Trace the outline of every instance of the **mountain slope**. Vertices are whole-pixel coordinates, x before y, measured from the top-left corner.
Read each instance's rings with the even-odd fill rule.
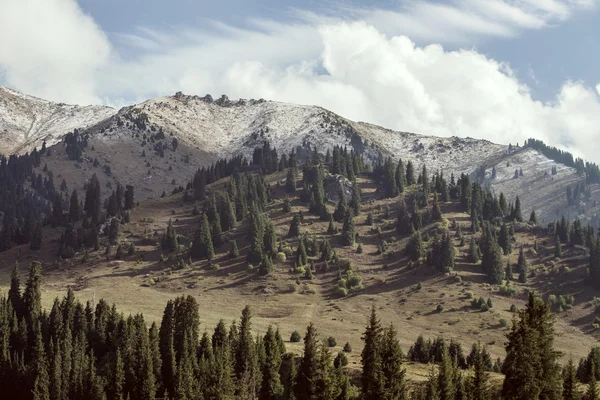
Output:
[[[86,134],[88,144],[79,163],[65,162],[68,158],[61,146],[55,146],[51,156],[44,161],[51,171],[60,171],[70,188],[79,187],[95,173],[107,181],[103,188],[106,193],[110,193],[109,181],[136,185],[141,199],[152,198],[186,183],[198,167],[239,154],[251,157],[253,149],[267,140],[281,153],[295,150],[301,157],[314,149],[323,154],[337,145],[345,146],[362,154],[367,161],[373,162],[381,155],[412,162],[418,170],[425,164],[430,174],[439,169],[446,175],[473,174],[482,167],[486,168],[485,182],[497,193],[504,192],[511,201],[519,194],[526,217],[534,207],[540,220],[548,222],[562,215],[577,217],[582,209],[566,206],[566,188],[582,181],[575,169],[556,163],[533,149],[510,149],[505,145],[472,138],[438,137],[395,131],[367,123],[351,121],[320,107],[261,100],[230,100],[225,96],[215,100],[209,95],[203,97],[178,94],[152,99],[117,111],[110,108],[93,106],[82,107],[51,103],[0,87],[0,153],[24,152],[40,146],[45,138],[49,144],[58,143],[63,135],[77,127],[86,127],[82,132]],[[594,199],[600,199],[599,185],[594,185],[582,219],[587,219],[599,210]],[[514,179],[514,169],[523,169],[523,176]],[[492,180],[491,173],[494,166],[498,174]],[[556,175],[550,175],[553,165],[558,170]],[[173,148],[173,139],[177,139],[177,146]]]
[[[39,147],[44,140],[50,145],[58,142],[64,134],[77,128],[86,128],[113,115],[117,111],[112,108],[101,106],[88,106],[68,105],[61,103],[55,103],[31,96],[25,95],[0,85],[0,153],[5,154],[22,153],[30,151],[35,147]]]

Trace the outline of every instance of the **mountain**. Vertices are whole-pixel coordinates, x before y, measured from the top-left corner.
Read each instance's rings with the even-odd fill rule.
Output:
[[[58,142],[64,134],[78,128],[86,128],[113,115],[117,112],[113,108],[102,106],[87,106],[69,105],[62,103],[56,103],[23,94],[0,85],[0,153],[7,154],[20,154],[30,151],[35,147],[39,147],[44,140],[50,145]]]
[[[583,208],[567,207],[566,188],[580,183],[582,178],[575,169],[553,161],[533,148],[514,148],[480,139],[430,136],[392,130],[371,124],[351,121],[320,107],[259,100],[231,100],[224,95],[215,100],[209,95],[202,97],[185,95],[179,92],[175,95],[156,98],[118,110],[97,106],[78,107],[52,103],[2,88],[0,100],[0,150],[10,153],[30,150],[45,140],[50,144],[58,143],[63,135],[77,127],[87,137],[87,147],[78,163],[65,163],[64,145],[54,146],[53,156],[43,160],[51,171],[60,171],[70,187],[79,187],[95,173],[104,170],[104,180],[132,184],[139,188],[142,198],[152,198],[186,183],[198,168],[220,159],[242,154],[250,158],[253,150],[266,140],[281,153],[294,150],[302,157],[315,149],[323,155],[335,145],[345,146],[362,154],[367,161],[375,162],[379,155],[412,162],[419,171],[424,164],[430,173],[440,170],[448,175],[469,174],[487,184],[497,194],[504,192],[511,201],[519,195],[525,214],[535,208],[540,221],[549,222],[562,215],[588,219],[598,211],[596,199],[600,199],[599,185],[590,185],[591,196]],[[104,184],[104,194],[110,193],[112,185]],[[515,170],[524,172],[515,178]]]

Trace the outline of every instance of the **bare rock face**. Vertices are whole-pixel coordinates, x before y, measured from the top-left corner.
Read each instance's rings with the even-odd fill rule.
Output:
[[[352,182],[342,175],[333,175],[325,178],[324,183],[324,187],[327,200],[335,203],[339,202],[340,198],[340,194],[342,189],[347,201],[350,202],[352,198],[352,191],[353,187]]]

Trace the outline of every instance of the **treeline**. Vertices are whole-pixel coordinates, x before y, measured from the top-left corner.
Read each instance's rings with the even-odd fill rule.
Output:
[[[147,322],[141,314],[125,316],[103,300],[95,304],[78,302],[70,289],[62,301],[56,298],[49,312],[41,308],[41,265],[36,261],[30,266],[24,292],[21,287],[18,266],[13,269],[8,295],[0,299],[0,384],[3,396],[12,399],[127,399],[266,399],[270,400],[307,399],[327,400],[386,399],[488,400],[500,393],[503,399],[576,399],[578,380],[588,384],[588,399],[595,394],[600,350],[595,347],[576,369],[572,360],[564,367],[558,364],[559,353],[554,348],[554,318],[549,305],[531,293],[526,309],[515,311],[512,328],[507,335],[506,358],[493,363],[484,345],[475,343],[466,358],[459,343],[439,338],[432,342],[419,337],[406,356],[402,351],[394,324],[384,328],[373,306],[363,337],[360,376],[353,376],[347,366],[351,347],[348,343],[334,358],[331,348],[336,342],[331,338],[322,342],[313,323],[306,328],[302,355],[298,357],[288,352],[280,331],[270,326],[262,336],[252,330],[252,314],[249,306],[243,310],[240,320],[227,325],[222,319],[211,332],[200,333],[200,306],[193,296],[183,296],[167,302],[160,324]],[[408,360],[433,364],[428,382],[418,384],[407,381],[404,363]],[[490,370],[504,373],[501,389],[489,380]],[[298,333],[294,331],[290,340],[299,341]]]
[[[579,174],[584,175],[588,184],[595,183],[600,183],[600,167],[594,163],[587,162],[580,158],[576,158],[569,152],[553,147],[546,145],[543,141],[531,138],[527,140],[525,145],[539,151],[547,157],[554,161],[576,169]]]

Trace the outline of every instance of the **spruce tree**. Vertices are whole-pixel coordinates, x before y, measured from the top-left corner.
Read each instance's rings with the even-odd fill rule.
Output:
[[[438,384],[440,400],[454,400],[455,395],[456,391],[455,382],[455,376],[456,372],[451,360],[447,345],[446,346],[445,341],[442,348],[442,357],[439,369],[438,376]]]
[[[350,203],[350,207],[352,210],[354,215],[357,216],[360,214],[361,202],[361,190],[356,180],[353,183],[352,195],[352,199]]]
[[[512,246],[511,239],[510,237],[508,228],[506,224],[503,224],[501,227],[498,239],[498,243],[502,249],[504,254],[505,255],[506,255],[510,254],[512,250]]]
[[[292,238],[300,236],[300,218],[298,214],[295,214],[292,219],[288,233],[288,237]]]
[[[363,398],[367,400],[376,400],[381,398],[384,391],[385,385],[382,367],[382,360],[381,356],[382,346],[382,330],[379,319],[376,313],[375,305],[372,305],[371,312],[368,324],[362,338],[365,344],[361,356],[362,372],[361,379]]]
[[[490,400],[490,395],[488,386],[489,374],[487,373],[484,356],[485,348],[482,347],[480,343],[474,344],[475,353],[473,359],[473,365],[474,369],[472,383],[472,400]]]
[[[523,247],[521,247],[519,254],[518,262],[519,280],[520,283],[527,283],[528,265],[524,252]]]
[[[576,369],[571,358],[565,367],[564,366],[563,373],[563,379],[562,400],[579,400],[579,395],[577,390],[577,386]]]
[[[239,252],[237,244],[237,242],[235,239],[232,241],[232,245],[231,248],[229,252],[229,257],[233,259],[239,257]]]
[[[45,352],[42,336],[42,330],[39,321],[36,324],[35,345],[33,349],[33,359],[34,383],[32,396],[33,400],[50,400],[50,380],[48,370],[48,364]]]
[[[80,217],[79,200],[78,198],[77,191],[74,189],[71,195],[70,201],[69,214],[69,221],[72,223],[78,222]]]
[[[297,179],[296,175],[295,168],[289,168],[287,173],[285,185],[285,189],[287,193],[294,193],[296,190],[296,179]]]
[[[535,211],[536,210],[532,210],[531,215],[530,213],[529,223],[530,221],[533,225],[537,225],[538,224],[537,217]]]
[[[294,386],[295,399],[310,399],[317,398],[318,394],[316,383],[319,371],[318,356],[319,354],[318,349],[317,332],[312,322],[307,328],[307,332],[304,338],[304,350],[300,365],[297,374],[296,382]]]
[[[554,349],[554,316],[550,309],[550,305],[543,301],[531,291],[526,309],[517,311],[511,331],[507,336],[506,355],[502,368],[505,378],[502,389],[503,398],[510,399],[534,399],[538,398],[553,399],[559,399],[561,391],[560,366],[557,361],[561,354]]]
[[[414,261],[418,261],[423,257],[425,253],[425,249],[420,230],[418,230],[413,233],[406,247],[406,254]]]
[[[206,213],[203,213],[201,218],[200,227],[195,236],[192,245],[190,252],[191,258],[201,259],[205,258],[209,260],[209,261],[213,259],[215,254],[213,246],[212,239],[209,222]]]
[[[343,227],[342,231],[342,235],[343,245],[350,246],[354,245],[355,239],[355,233],[354,218],[351,210],[347,210],[346,214],[344,217]]]
[[[12,308],[15,312],[16,316],[19,317],[22,315],[22,301],[20,283],[20,275],[19,266],[18,262],[15,262],[11,274],[10,282],[10,286],[8,294],[8,301],[12,304]]]
[[[408,161],[406,168],[406,184],[409,186],[414,185],[416,182],[414,173],[415,173],[413,165],[411,161]]]
[[[469,252],[469,261],[472,263],[476,263],[480,261],[480,253],[479,248],[474,237],[472,236],[471,238]]]
[[[392,399],[403,400],[406,398],[405,377],[405,370],[402,366],[404,356],[397,338],[397,331],[392,323],[388,328],[384,330],[381,343],[381,361],[382,373],[384,380],[384,386],[383,399]]]
[[[515,208],[512,217],[512,219],[516,220],[518,222],[523,222],[523,220],[521,208],[521,202],[519,198],[519,196],[517,196],[515,200]]]
[[[558,237],[557,237],[555,241],[555,250],[554,257],[557,258],[561,258],[562,256],[562,246]]]
[[[600,399],[600,394],[598,391],[596,376],[595,366],[594,363],[590,363],[590,367],[588,387],[585,397],[586,400],[596,400]]]

